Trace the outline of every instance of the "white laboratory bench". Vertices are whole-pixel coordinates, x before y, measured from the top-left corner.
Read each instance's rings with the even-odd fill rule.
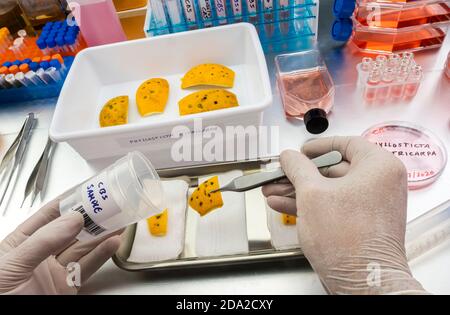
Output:
[[[330,39],[329,32],[333,19],[331,15],[331,1],[322,1],[320,10],[319,45],[336,85],[335,105],[330,118],[330,129],[320,136],[343,135],[360,135],[366,128],[377,123],[390,120],[401,120],[413,122],[432,130],[445,143],[447,151],[450,155],[450,81],[443,77],[442,71],[450,45],[450,36],[440,49],[417,54],[416,60],[422,65],[427,73],[416,97],[407,105],[389,105],[370,107],[363,104],[359,91],[355,87],[356,72],[355,66],[362,56],[354,56],[347,47]],[[207,269],[157,272],[128,272],[120,269],[110,260],[93,276],[81,290],[83,294],[265,294],[325,294],[318,278],[305,260],[283,261],[275,263],[211,268]],[[24,165],[9,203],[6,216],[0,218],[0,240],[39,207],[19,209],[28,176],[44,148],[56,100],[52,99],[24,104],[0,105],[0,158],[15,137],[27,113],[33,111],[38,115],[39,121],[24,160]],[[45,201],[50,200],[69,188],[94,174],[102,166],[89,164],[64,143],[58,145],[52,162]],[[450,242],[446,243],[410,263],[414,275],[431,293],[450,294]],[[450,198],[450,167],[447,167],[441,177],[432,186],[409,192],[408,221]],[[264,114],[264,125],[280,125],[280,149],[298,148],[309,138],[301,122],[293,123],[285,120],[277,90],[273,88],[275,102]],[[268,57],[270,71],[273,71],[273,57]]]

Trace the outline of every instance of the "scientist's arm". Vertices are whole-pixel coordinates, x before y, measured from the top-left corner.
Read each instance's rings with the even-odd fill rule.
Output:
[[[389,152],[358,137],[335,137],[315,140],[305,144],[302,150],[303,154],[297,151],[288,150],[281,154],[281,164],[290,182],[268,185],[263,188],[263,192],[268,198],[269,205],[277,211],[297,214],[298,218],[297,223],[300,246],[328,292],[335,294],[419,294],[426,293],[419,282],[413,278],[407,262],[404,245],[406,221],[407,197],[407,175],[403,164]],[[336,149],[343,154],[344,161],[339,164],[319,171],[309,159]],[[295,190],[295,198],[283,197]]]
[[[0,294],[76,294],[80,285],[84,282],[110,258],[118,248],[120,241],[119,236],[108,236],[95,241],[80,243],[75,238],[83,226],[83,218],[81,214],[72,213],[59,217],[58,202],[54,201],[44,207],[22,224],[0,243]]]

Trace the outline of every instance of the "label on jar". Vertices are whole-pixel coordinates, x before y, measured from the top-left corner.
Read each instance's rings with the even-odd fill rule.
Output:
[[[84,219],[84,231],[94,236],[98,236],[107,230],[102,226],[102,222],[121,212],[121,210],[112,197],[107,183],[106,172],[104,172],[90,179],[80,186],[82,199],[78,203],[71,207],[70,211],[75,211],[81,213]],[[64,199],[61,203],[65,203]]]

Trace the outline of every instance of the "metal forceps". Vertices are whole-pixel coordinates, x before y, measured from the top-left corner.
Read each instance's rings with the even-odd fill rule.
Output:
[[[48,166],[55,148],[55,143],[48,137],[47,143],[43,152],[39,160],[35,166],[27,182],[24,195],[23,200],[21,204],[21,208],[23,207],[24,203],[31,193],[31,202],[30,207],[32,207],[37,196],[40,195],[41,202],[45,191],[46,179],[48,171]]]
[[[22,161],[30,138],[31,136],[31,132],[37,120],[35,117],[34,113],[29,113],[26,118],[24,123],[18,135],[11,146],[6,153],[0,165],[0,174],[6,175],[6,183],[3,191],[0,196],[0,207],[4,200],[6,194],[10,186],[13,176],[14,178],[13,184],[13,188],[17,179],[14,175],[19,173],[22,165]],[[3,214],[3,216],[6,212],[6,207]]]

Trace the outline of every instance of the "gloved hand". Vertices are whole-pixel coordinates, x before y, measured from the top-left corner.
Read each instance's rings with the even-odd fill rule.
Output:
[[[58,208],[59,204],[57,200],[45,206],[23,223],[0,243],[0,294],[76,294],[79,288],[77,284],[77,270],[80,270],[81,283],[83,283],[115,253],[121,243],[118,235],[109,236],[96,240],[80,243],[75,238],[83,226],[83,218],[81,214],[75,212],[60,217]],[[67,268],[70,263],[78,263],[79,269],[72,265]]]
[[[290,182],[271,184],[262,188],[270,207],[277,211],[298,215],[297,225],[300,245],[306,257],[320,278],[325,288],[331,294],[415,294],[426,293],[420,284],[412,276],[406,259],[404,243],[406,223],[407,195],[407,174],[402,162],[387,151],[359,137],[335,137],[320,139],[308,142],[303,146],[302,153],[290,149],[281,153],[280,162]],[[340,164],[319,170],[315,166],[310,159],[333,150],[341,152],[344,160]],[[285,197],[295,190],[294,198]]]

